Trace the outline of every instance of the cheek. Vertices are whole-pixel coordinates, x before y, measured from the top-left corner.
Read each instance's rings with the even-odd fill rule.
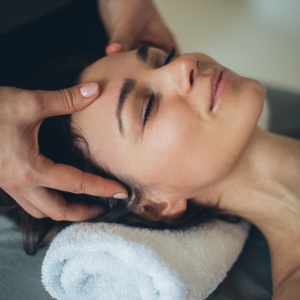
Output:
[[[147,140],[148,146],[154,149],[154,151],[165,157],[166,161],[170,157],[176,156],[178,158],[187,156],[187,149],[190,149],[193,143],[194,137],[198,133],[199,129],[198,117],[192,113],[192,111],[186,106],[177,105],[175,102],[173,105],[173,109],[167,108],[165,112],[161,113],[160,119],[156,122],[155,127],[151,130],[151,134]]]
[[[220,115],[207,121],[203,120],[186,106],[175,102],[164,111],[159,113],[153,123],[149,128],[144,140],[135,155],[134,159],[135,163],[131,173],[138,179],[142,179],[144,185],[158,184],[163,185],[168,184],[176,187],[181,190],[193,192],[197,187],[211,185],[223,178],[234,168],[257,122],[263,105],[264,91],[261,85],[253,81],[232,94],[230,100]]]
[[[180,115],[172,114],[163,116],[162,121],[156,123],[155,127],[151,128],[151,134],[147,137],[147,141],[143,146],[137,156],[140,157],[136,174],[137,178],[143,178],[145,185],[157,184],[174,186],[179,190],[192,194],[201,186],[211,185],[222,178],[230,172],[238,158],[240,150],[236,143],[243,143],[236,140],[237,136],[233,137],[236,128],[231,128],[231,134],[223,129],[226,125],[217,121],[211,122],[205,121],[181,108]]]
[[[197,138],[199,134],[199,120],[191,114],[187,108],[181,107],[180,111],[175,109],[171,112],[170,108],[167,112],[161,114],[160,119],[155,121],[155,126],[151,127],[139,154],[139,157],[144,157],[141,160],[140,176],[154,183],[173,185],[174,186],[185,189],[190,186],[190,177],[195,176],[189,162],[195,161],[199,147]]]

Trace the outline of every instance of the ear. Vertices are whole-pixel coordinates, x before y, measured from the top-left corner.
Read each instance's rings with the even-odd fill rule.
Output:
[[[157,221],[165,219],[174,219],[178,217],[183,214],[186,210],[187,206],[187,199],[181,198],[160,198],[146,197],[142,199],[138,212],[138,213],[147,218],[152,220]]]

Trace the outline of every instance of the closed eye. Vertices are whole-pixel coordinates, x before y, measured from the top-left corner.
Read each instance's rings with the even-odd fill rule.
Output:
[[[153,109],[156,99],[156,96],[153,92],[149,98],[145,111],[143,118],[143,126],[144,128],[149,119],[151,115],[151,113]],[[175,56],[175,52],[176,52],[175,48],[173,47],[170,52],[166,57],[162,66],[164,66],[171,62]]]
[[[167,56],[163,64],[163,66],[164,66],[171,62],[174,57],[175,57],[175,53],[176,51],[174,47],[173,47],[170,52]]]
[[[144,128],[150,116],[154,105],[155,99],[156,98],[154,93],[152,93],[148,101],[145,111],[143,119],[143,126]]]

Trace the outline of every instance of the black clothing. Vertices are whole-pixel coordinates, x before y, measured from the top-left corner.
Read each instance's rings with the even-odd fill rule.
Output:
[[[9,15],[5,16],[3,10],[0,14],[0,86],[7,85],[11,86],[22,87],[23,82],[29,78],[50,61],[61,57],[76,56],[88,56],[91,61],[103,56],[108,39],[104,28],[99,16],[97,6],[95,0],[79,0],[49,1],[32,0],[28,1],[6,0],[14,3],[18,2],[24,6],[24,2],[31,3],[36,9],[31,8],[32,13],[31,16],[26,16],[26,9],[21,16],[19,22],[13,21]],[[1,0],[1,9],[4,7],[8,13],[12,12],[11,8],[13,4],[3,5]],[[37,13],[37,8],[41,7],[41,3],[45,3],[46,8]],[[15,10],[20,14],[20,10],[17,10],[17,4]],[[46,15],[46,11],[52,11]]]
[[[72,2],[74,0],[0,0],[0,34],[2,34],[12,30],[29,22],[31,22],[48,14]]]

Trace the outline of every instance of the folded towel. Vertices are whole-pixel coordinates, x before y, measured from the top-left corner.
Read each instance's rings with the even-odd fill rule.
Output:
[[[124,300],[162,300],[205,299],[218,285],[222,281],[240,253],[248,233],[248,224],[244,222],[233,224],[221,221],[216,221],[206,225],[178,231],[138,229],[116,224],[92,223],[82,223],[71,225],[58,234],[52,242],[45,256],[42,268],[42,281],[46,289],[54,299],[65,300]]]

